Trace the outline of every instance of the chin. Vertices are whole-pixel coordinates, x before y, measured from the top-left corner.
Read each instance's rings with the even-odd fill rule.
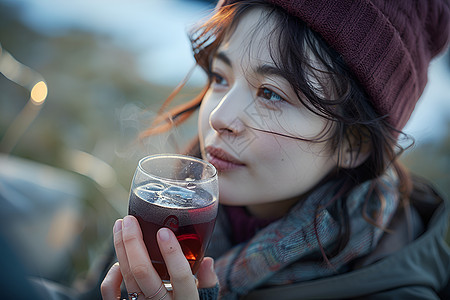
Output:
[[[239,206],[248,205],[245,203],[241,203],[243,202],[235,199],[240,199],[237,197],[233,197],[230,199],[229,197],[223,196],[220,195],[220,191],[219,194],[219,203],[224,205],[231,206]]]

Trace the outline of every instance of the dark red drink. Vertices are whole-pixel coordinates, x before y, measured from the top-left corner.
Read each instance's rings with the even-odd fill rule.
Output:
[[[130,193],[129,210],[129,214],[135,216],[139,222],[143,234],[143,238],[149,253],[152,263],[163,281],[169,281],[169,275],[156,241],[156,233],[162,227],[170,228],[175,234],[182,248],[184,254],[186,258],[190,263],[193,274],[195,275],[202,260],[213,230],[217,213],[217,201],[209,193],[202,189],[194,187],[189,189],[176,187],[169,187],[159,182],[153,181],[137,187]]]

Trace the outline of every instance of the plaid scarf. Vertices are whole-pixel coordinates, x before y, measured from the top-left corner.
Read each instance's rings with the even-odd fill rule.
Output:
[[[350,220],[350,238],[344,249],[329,259],[329,263],[324,262],[321,249],[329,249],[337,245],[340,231],[340,224],[330,213],[326,208],[321,208],[333,198],[332,188],[336,183],[328,183],[314,192],[303,201],[296,204],[287,215],[265,227],[247,242],[235,246],[216,259],[215,269],[219,278],[221,299],[235,299],[261,286],[282,285],[329,276],[347,271],[352,260],[370,253],[375,247],[383,232],[382,228],[386,228],[398,205],[398,195],[396,187],[397,180],[392,171],[381,177],[380,191],[386,202],[382,214],[375,220],[380,227],[370,224],[363,216],[362,211],[365,210],[369,216],[375,215],[380,208],[379,194],[369,192],[371,181],[366,182],[353,189],[346,199],[348,216]],[[230,245],[225,233],[227,225],[222,222],[217,222],[215,230],[219,237],[211,240],[210,248],[217,240],[219,246]]]

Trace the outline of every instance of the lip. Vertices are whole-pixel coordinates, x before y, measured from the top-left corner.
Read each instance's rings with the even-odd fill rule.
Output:
[[[219,171],[228,171],[245,166],[246,165],[222,149],[211,146],[205,148],[208,161]]]

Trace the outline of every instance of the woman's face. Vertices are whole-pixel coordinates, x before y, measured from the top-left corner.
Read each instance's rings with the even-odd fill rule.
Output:
[[[295,138],[314,139],[330,127],[329,122],[302,106],[287,80],[282,77],[269,52],[268,34],[273,24],[269,19],[262,17],[264,11],[256,9],[244,15],[233,34],[222,43],[212,61],[213,82],[202,103],[199,116],[199,133],[202,156],[216,167],[219,173],[220,202],[224,204],[246,206],[257,215],[260,211],[262,216],[276,215],[278,210],[283,211],[283,203],[290,203],[313,187],[336,166],[336,154],[328,148],[325,142],[317,142],[303,141]]]

